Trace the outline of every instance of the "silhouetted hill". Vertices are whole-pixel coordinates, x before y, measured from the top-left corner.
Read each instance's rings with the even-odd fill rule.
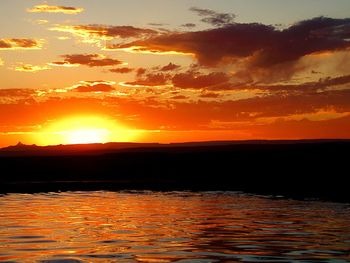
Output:
[[[333,143],[349,143],[350,140],[332,139],[322,139],[318,140],[253,140],[231,141],[213,141],[195,142],[173,143],[164,144],[158,143],[143,143],[121,142],[100,143],[86,144],[55,145],[46,146],[26,145],[20,142],[17,145],[0,148],[0,156],[34,156],[57,155],[95,155],[108,153],[112,153],[118,151],[132,149],[138,149],[141,151],[147,151],[160,148],[171,148],[208,147],[223,146],[246,145],[283,145],[306,144]]]
[[[164,144],[113,143],[85,145],[64,145],[43,147],[19,145],[5,148],[0,150],[0,165],[1,169],[0,186],[0,192],[28,192],[70,190],[101,190],[138,189],[169,190],[228,190],[306,198],[318,198],[350,202],[350,192],[348,188],[348,157],[350,150],[350,140],[303,140],[301,141],[248,141],[204,142]]]

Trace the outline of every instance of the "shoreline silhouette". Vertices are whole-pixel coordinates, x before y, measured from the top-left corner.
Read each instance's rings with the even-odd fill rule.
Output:
[[[347,185],[347,154],[350,149],[350,140],[301,140],[297,141],[232,141],[198,142],[163,144],[153,143],[118,143],[46,146],[25,145],[21,144],[0,149],[0,165],[3,171],[0,181],[0,193],[22,192],[26,193],[56,191],[95,190],[150,190],[167,191],[171,190],[216,191],[242,191],[248,193],[283,196],[293,198],[313,198],[336,201],[350,202],[350,196]]]

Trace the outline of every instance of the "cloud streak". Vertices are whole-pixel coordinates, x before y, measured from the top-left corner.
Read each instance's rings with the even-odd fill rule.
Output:
[[[158,31],[151,29],[134,27],[132,26],[121,26],[99,25],[57,25],[49,29],[52,31],[60,32],[69,33],[75,36],[83,38],[87,42],[92,42],[91,37],[94,41],[99,40],[110,40],[117,39],[138,38],[147,37],[158,34]]]
[[[15,71],[24,72],[30,72],[34,73],[39,71],[48,70],[52,68],[46,65],[42,66],[27,64],[20,64],[20,65],[15,67],[14,69]]]
[[[219,13],[215,11],[208,9],[203,9],[195,7],[191,7],[189,10],[195,13],[201,17],[203,17],[201,20],[202,22],[210,24],[214,26],[218,26],[218,27],[226,25],[231,24],[233,23],[236,16],[235,14],[227,13]]]
[[[123,62],[119,60],[106,57],[104,55],[98,54],[71,54],[69,55],[63,55],[61,56],[65,59],[63,61],[53,62],[49,63],[50,65],[55,66],[72,67],[82,65],[90,67],[97,67],[114,66],[118,65],[123,64]]]
[[[34,13],[54,13],[73,14],[77,14],[83,12],[84,10],[83,8],[79,8],[67,6],[55,6],[44,4],[40,5],[35,5],[33,8],[27,9],[27,12]]]

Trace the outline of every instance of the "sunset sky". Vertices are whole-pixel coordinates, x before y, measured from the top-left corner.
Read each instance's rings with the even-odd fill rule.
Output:
[[[0,0],[0,147],[15,144],[19,142],[38,145],[117,141],[158,142],[174,142],[216,140],[330,138],[350,138],[350,0],[179,0],[55,0],[48,1],[16,0]]]

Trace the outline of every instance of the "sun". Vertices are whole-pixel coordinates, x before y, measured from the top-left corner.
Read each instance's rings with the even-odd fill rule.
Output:
[[[86,144],[95,143],[118,142],[129,142],[134,141],[140,135],[141,131],[139,130],[131,129],[121,124],[110,118],[98,116],[74,116],[55,121],[46,126],[39,135],[36,141],[43,145],[64,144]]]
[[[108,137],[110,133],[111,132],[105,129],[93,129],[87,128],[89,129],[82,129],[69,131],[68,130],[66,135],[69,144],[78,144],[97,143],[103,143],[108,142]]]

